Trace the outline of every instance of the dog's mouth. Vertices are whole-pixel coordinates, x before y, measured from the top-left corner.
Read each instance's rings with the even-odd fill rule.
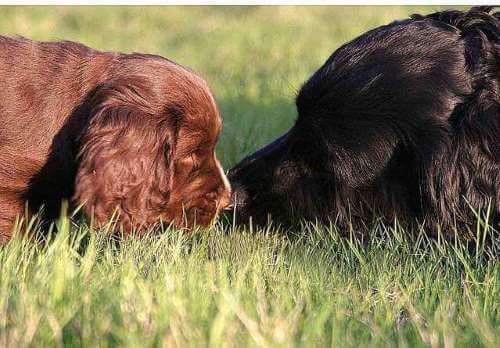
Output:
[[[230,201],[229,210],[241,210],[245,208],[248,204],[248,194],[247,192],[242,185],[237,185],[234,189],[233,187],[233,192]]]
[[[203,227],[208,227],[212,225],[215,221],[221,210],[218,203],[217,199],[208,199],[201,196],[198,200],[189,206],[184,208],[182,212],[182,227],[190,229],[196,226]]]

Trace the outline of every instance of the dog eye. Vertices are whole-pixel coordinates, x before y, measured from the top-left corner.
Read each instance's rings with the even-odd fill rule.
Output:
[[[163,146],[163,150],[164,156],[168,159],[170,156],[170,145],[168,144],[164,144]]]
[[[198,155],[197,157],[194,153],[190,155],[191,163],[192,163],[192,167],[191,172],[195,172],[195,171],[199,170],[200,167]]]

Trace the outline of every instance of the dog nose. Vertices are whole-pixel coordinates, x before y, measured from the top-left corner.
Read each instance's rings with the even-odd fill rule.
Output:
[[[230,206],[229,204],[228,209],[238,209],[246,205],[248,194],[244,187],[240,184],[233,184],[232,187],[232,192],[230,202]]]

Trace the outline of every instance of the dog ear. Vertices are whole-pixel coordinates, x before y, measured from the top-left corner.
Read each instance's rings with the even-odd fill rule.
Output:
[[[418,23],[401,27],[397,25],[369,33],[338,49],[327,61],[302,87],[296,101],[299,116],[295,127],[303,134],[304,141],[311,143],[314,149],[308,156],[321,156],[316,162],[319,170],[335,175],[335,179],[352,187],[360,187],[368,185],[381,176],[386,168],[392,164],[391,160],[400,150],[407,163],[420,171],[431,163],[435,155],[448,145],[450,128],[449,119],[453,111],[471,92],[470,78],[466,70],[463,46],[460,36],[453,32],[438,30],[431,26],[422,27]],[[414,44],[412,39],[417,31],[429,42],[440,42],[437,46],[427,45],[423,48]],[[300,146],[305,150],[311,146]]]
[[[121,84],[101,87],[93,97],[89,125],[82,137],[79,158],[79,165],[76,177],[74,199],[79,204],[83,204],[85,212],[94,218],[98,226],[107,222],[115,213],[127,231],[134,227],[147,225],[156,221],[164,211],[171,191],[173,171],[173,160],[175,149],[175,135],[171,124],[165,124],[165,118],[149,113],[146,107],[148,103],[137,92],[141,88],[134,88],[129,84]]]
[[[409,76],[402,71],[398,64],[386,62],[384,66],[376,68],[383,73],[378,74],[369,69],[354,72],[351,76],[342,76],[326,81],[318,80],[315,74],[296,98],[299,115],[295,127],[301,134],[303,145],[296,148],[309,149],[309,153],[301,157],[313,157],[311,163],[318,171],[333,174],[336,180],[353,188],[367,186],[382,175],[389,166],[396,153],[403,155],[407,163],[420,170],[430,163],[434,154],[444,145],[448,138],[447,134],[449,126],[447,120],[453,109],[460,99],[453,95],[466,92],[460,91],[461,87],[455,76],[447,76],[434,82],[430,76]],[[438,81],[449,81],[450,86]]]

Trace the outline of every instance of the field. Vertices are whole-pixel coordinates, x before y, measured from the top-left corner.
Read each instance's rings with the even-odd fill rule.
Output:
[[[374,228],[372,240],[364,243],[352,238],[340,238],[336,228],[305,225],[287,238],[271,225],[266,230],[234,229],[220,224],[189,237],[168,229],[161,235],[140,240],[130,239],[118,245],[109,239],[104,231],[93,231],[83,222],[61,218],[53,229],[57,232],[51,242],[41,246],[18,238],[0,249],[0,346],[10,347],[67,345],[72,346],[354,346],[500,346],[500,266],[497,249],[487,249],[479,242],[471,252],[464,244],[409,237],[398,226]],[[2,7],[0,11],[0,33],[16,34],[39,40],[65,39],[79,41],[98,49],[145,52],[162,55],[194,69],[208,81],[216,97],[224,119],[224,130],[218,148],[218,155],[226,169],[288,128],[295,119],[294,96],[301,84],[338,46],[371,28],[414,13],[430,13],[438,7],[114,7]],[[489,230],[478,221],[478,239],[488,239]]]

